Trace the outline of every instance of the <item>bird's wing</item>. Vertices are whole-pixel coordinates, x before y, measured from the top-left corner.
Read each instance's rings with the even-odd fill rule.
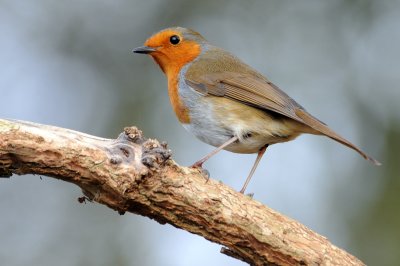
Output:
[[[222,72],[214,74],[208,74],[195,80],[187,79],[185,81],[191,88],[204,95],[211,95],[229,98],[257,108],[271,111],[293,119],[304,124],[306,123],[296,114],[296,110],[303,109],[299,104],[292,99],[285,93],[272,83],[267,80],[248,74],[240,74],[233,72]]]
[[[185,79],[186,83],[192,88],[203,95],[210,95],[229,98],[257,108],[274,112],[290,118],[303,124],[355,150],[368,160],[376,164],[380,164],[376,160],[370,157],[356,146],[332,130],[325,124],[310,114],[301,106],[271,82],[263,78],[250,74],[242,74],[234,72],[219,72],[217,73],[204,75],[199,77],[194,80],[189,78]]]

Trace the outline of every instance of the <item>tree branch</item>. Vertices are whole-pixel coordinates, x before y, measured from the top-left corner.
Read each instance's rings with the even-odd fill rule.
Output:
[[[171,154],[165,144],[151,139],[144,139],[140,130],[133,127],[125,129],[116,140],[99,138],[82,133],[65,129],[26,122],[0,119],[0,176],[8,177],[14,174],[38,174],[52,177],[76,184],[81,188],[88,199],[104,204],[120,213],[130,212],[146,216],[163,224],[168,223],[174,226],[201,236],[211,241],[225,246],[221,252],[254,265],[364,265],[360,260],[331,244],[328,240],[295,221],[230,188],[219,182],[212,180],[207,181],[200,170],[179,166],[170,158]]]

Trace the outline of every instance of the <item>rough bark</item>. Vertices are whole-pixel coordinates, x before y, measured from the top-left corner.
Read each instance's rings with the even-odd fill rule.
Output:
[[[200,170],[179,166],[170,158],[171,154],[166,145],[155,140],[143,138],[141,131],[133,127],[126,128],[116,140],[99,138],[71,130],[26,122],[0,119],[0,176],[8,177],[14,174],[38,174],[52,177],[76,184],[81,188],[88,199],[105,205],[121,213],[129,212],[149,217],[163,224],[168,223],[174,226],[201,236],[226,247],[221,252],[254,265],[364,265],[361,261],[330,243],[325,237],[321,236],[299,223],[281,214],[215,180],[206,181],[206,177]]]

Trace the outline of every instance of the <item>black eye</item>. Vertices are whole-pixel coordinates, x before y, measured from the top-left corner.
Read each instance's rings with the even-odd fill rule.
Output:
[[[178,44],[180,41],[180,40],[179,36],[175,35],[174,35],[170,37],[170,43],[174,45]]]

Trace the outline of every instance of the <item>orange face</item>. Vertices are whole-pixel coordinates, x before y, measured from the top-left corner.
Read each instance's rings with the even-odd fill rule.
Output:
[[[193,60],[200,54],[201,50],[200,44],[194,40],[187,38],[184,33],[178,30],[172,29],[168,29],[157,33],[152,36],[145,42],[145,47],[142,48],[148,47],[151,51],[146,53],[151,55],[156,62],[167,76],[172,75],[176,75],[184,65]]]
[[[197,58],[201,52],[201,46],[207,43],[206,41],[201,35],[194,31],[183,28],[177,27],[163,30],[153,35],[145,42],[145,46],[139,47],[133,50],[136,53],[150,54],[156,62],[167,76],[168,84],[168,91],[172,106],[180,122],[186,124],[190,123],[189,111],[180,98],[178,92],[179,74],[183,66]]]

